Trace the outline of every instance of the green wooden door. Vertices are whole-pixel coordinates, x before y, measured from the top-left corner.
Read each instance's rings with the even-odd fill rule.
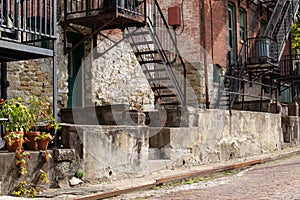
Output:
[[[82,44],[76,48],[69,54],[68,69],[68,76],[69,74],[68,81],[68,107],[82,107],[83,105],[83,85],[82,70],[83,72],[82,65],[82,60],[84,56],[84,45]],[[74,44],[75,44],[83,38],[79,35],[75,33],[69,32],[68,35],[68,41],[71,41],[73,45]]]

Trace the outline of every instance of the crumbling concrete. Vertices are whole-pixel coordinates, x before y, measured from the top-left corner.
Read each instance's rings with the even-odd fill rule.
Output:
[[[159,169],[168,168],[176,167],[189,164],[194,165],[198,165],[224,161],[236,158],[240,158],[259,155],[264,153],[282,149],[284,143],[283,138],[282,119],[280,114],[276,114],[242,111],[214,110],[206,110],[194,108],[186,108],[182,107],[175,110],[172,114],[170,109],[164,111],[167,121],[166,123],[172,127],[153,127],[139,124],[133,125],[83,125],[65,124],[62,133],[62,140],[65,148],[75,148],[75,154],[80,161],[81,165],[85,172],[87,179],[96,180],[109,180],[115,178],[129,177],[150,174],[152,165]],[[135,121],[138,122],[141,118],[151,123],[151,119],[136,115]],[[157,125],[161,123],[161,115],[162,111],[157,111],[153,115],[159,117]],[[163,164],[162,168],[156,166],[159,162]],[[158,159],[155,164],[153,159]],[[123,118],[124,122],[129,119]],[[112,116],[108,114],[108,119]]]

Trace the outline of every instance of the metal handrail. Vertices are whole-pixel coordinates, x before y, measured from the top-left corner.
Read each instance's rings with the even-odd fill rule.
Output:
[[[34,46],[38,46],[43,47],[40,42],[47,41],[52,41],[56,39],[56,30],[54,30],[54,23],[56,23],[56,0],[27,0],[23,1],[7,0],[0,0],[0,27],[2,34],[1,40],[7,40],[16,42],[21,43],[26,43]]]
[[[148,26],[153,38],[155,42],[158,47],[159,53],[165,65],[165,67],[173,84],[176,89],[176,91],[182,105],[186,105],[186,67],[182,57],[181,56],[178,48],[174,38],[169,28],[169,27],[157,0],[154,0],[155,9],[154,7],[154,9],[158,11],[159,16],[155,15],[154,22],[149,16],[148,19]],[[180,62],[180,66],[182,67],[183,71],[184,80],[183,81],[183,85],[181,88],[179,81],[176,77],[174,72],[172,68],[173,62],[176,59],[170,59],[166,52],[169,48],[173,48],[173,50]],[[159,35],[157,31],[159,30],[156,28],[163,28],[163,30],[166,30],[167,35]],[[157,21],[162,19],[162,23],[158,24]],[[171,44],[167,44],[168,41],[171,41]]]
[[[248,93],[237,91],[229,91],[223,90],[219,91],[222,93],[226,93],[230,95],[241,95],[242,99],[242,110],[244,110],[245,98],[245,97],[249,97],[257,99],[261,100],[260,101],[260,109],[262,112],[262,101],[265,100],[270,100],[275,101],[276,105],[278,101],[277,98],[277,93],[275,93],[275,98],[271,97],[267,97],[263,95],[263,88],[268,88],[273,91],[273,90],[277,91],[277,87],[275,86],[264,84],[260,82],[252,81],[246,79],[233,77],[231,76],[225,75],[221,75],[221,77],[228,79],[232,79],[241,83],[244,85],[247,83],[260,86],[261,87],[261,91],[260,95],[256,95]],[[231,104],[229,109],[231,109],[234,107]]]
[[[94,13],[95,15],[102,14],[109,12],[118,12],[136,15],[140,16],[144,16],[145,14],[146,0],[138,0],[140,1],[134,0],[114,0],[110,1],[102,0],[85,0],[81,1],[75,0],[66,0],[65,2],[64,0],[65,11],[65,15],[68,19],[69,16],[84,14],[85,16],[89,16],[93,14]]]

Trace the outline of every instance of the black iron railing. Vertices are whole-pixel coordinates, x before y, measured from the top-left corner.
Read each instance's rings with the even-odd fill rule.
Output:
[[[284,76],[299,75],[300,77],[300,54],[295,54],[297,55],[289,55],[283,56],[283,57],[280,62],[279,68],[280,72],[280,75]]]
[[[278,46],[276,41],[270,38],[266,37],[260,37],[256,38],[248,38],[247,43],[247,63],[250,64],[259,64],[268,62],[273,63],[279,62],[278,61]]]
[[[46,48],[52,48],[53,46],[52,42],[55,38],[56,32],[55,28],[57,7],[56,6],[56,0],[0,0],[0,24],[1,40],[7,40],[30,45]]]
[[[277,55],[276,60],[280,60],[283,53],[286,42],[292,27],[293,21],[296,16],[298,12],[299,6],[299,0],[278,0],[274,9],[273,10],[272,15],[270,19],[264,34],[265,37],[269,37],[274,39],[277,43]]]
[[[160,56],[167,67],[166,69],[174,87],[176,88],[176,92],[179,100],[182,105],[186,105],[186,97],[187,93],[186,88],[186,67],[182,57],[177,46],[176,38],[175,34],[171,32],[166,20],[157,0],[155,0],[152,8],[153,16],[148,17],[149,24],[149,29],[153,34],[153,40],[155,40]]]
[[[88,16],[94,16],[109,13],[120,13],[130,15],[134,17],[137,16],[145,16],[146,0],[111,0],[113,1],[105,0],[84,0],[80,1],[76,0],[66,0],[65,2],[64,0],[65,15],[67,19]]]
[[[246,102],[251,102],[258,101],[259,103],[259,107],[257,111],[263,112],[263,102],[266,101],[274,102],[277,105],[277,88],[278,87],[267,84],[261,83],[262,82],[253,81],[242,78],[232,77],[234,76],[223,75],[222,78],[225,79],[229,80],[229,82],[238,82],[240,86],[240,90],[236,91],[228,90],[221,91],[224,93],[230,96],[234,96],[235,97],[235,101],[231,103],[229,109],[234,109],[235,105],[235,104],[239,104],[241,106],[236,106],[236,109],[242,110],[246,110],[244,106],[248,103]],[[247,93],[245,89],[246,85],[252,85],[253,88],[258,88],[252,92],[249,89]],[[277,113],[277,106],[275,108]],[[219,109],[220,107],[222,105],[219,105]],[[264,93],[268,93],[267,95]]]

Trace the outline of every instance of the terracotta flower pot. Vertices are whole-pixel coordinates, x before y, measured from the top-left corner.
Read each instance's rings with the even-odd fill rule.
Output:
[[[14,141],[10,142],[9,143],[9,139],[6,139],[6,141],[8,152],[15,152],[22,149],[23,142],[23,138],[19,138],[21,139],[11,139]]]
[[[15,133],[22,135],[21,136],[20,138],[6,138],[5,140],[8,151],[9,152],[14,152],[18,150],[21,150],[22,148],[22,147],[24,140],[23,138],[24,132],[20,131]],[[5,132],[4,135],[5,137],[8,133],[9,135],[9,132]]]
[[[41,134],[40,133],[39,131],[29,131],[31,132],[26,132],[25,135],[25,141],[24,145],[25,149],[30,150],[38,150],[38,145],[36,140],[34,140],[35,137]]]
[[[50,141],[49,138],[41,138],[43,139],[38,139],[37,141],[39,151],[40,150],[47,150],[49,141]]]

